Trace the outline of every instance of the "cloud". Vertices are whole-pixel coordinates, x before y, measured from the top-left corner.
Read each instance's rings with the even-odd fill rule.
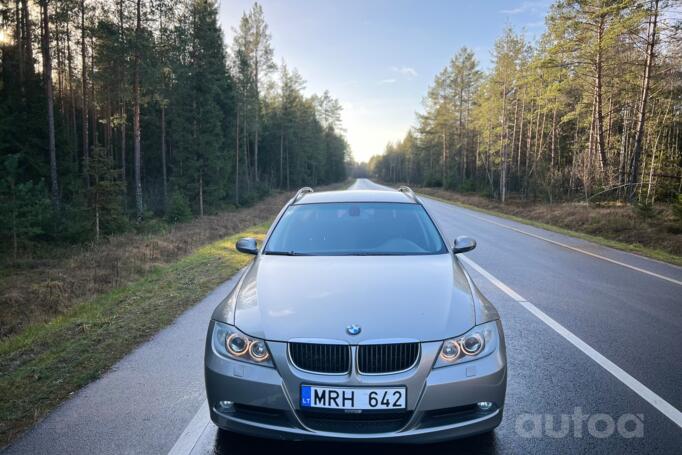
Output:
[[[396,83],[394,82],[398,81],[394,78],[387,78],[389,79],[385,79],[378,81],[378,85],[383,85]]]
[[[518,6],[514,8],[500,10],[499,12],[500,14],[513,15],[519,14],[527,12],[535,14],[540,13],[544,13],[548,5],[546,1],[524,1]]]
[[[417,76],[418,74],[416,70],[414,68],[410,67],[404,67],[406,66],[400,67],[394,66],[390,68],[391,71],[402,75],[409,79],[411,79]]]

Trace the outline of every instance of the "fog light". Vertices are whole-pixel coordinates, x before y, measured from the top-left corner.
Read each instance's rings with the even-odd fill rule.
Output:
[[[478,408],[482,411],[488,411],[493,408],[493,403],[491,402],[478,402],[477,404]]]
[[[230,401],[220,401],[219,400],[218,405],[220,411],[225,412],[232,411],[234,406],[234,402]]]

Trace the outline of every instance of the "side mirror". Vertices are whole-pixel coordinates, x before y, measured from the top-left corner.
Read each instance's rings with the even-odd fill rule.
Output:
[[[473,250],[476,246],[476,241],[470,237],[464,236],[460,236],[455,239],[453,246],[453,253],[455,254],[467,252]]]
[[[254,255],[258,254],[258,250],[257,243],[256,239],[252,238],[241,238],[236,244],[236,249],[240,252]]]

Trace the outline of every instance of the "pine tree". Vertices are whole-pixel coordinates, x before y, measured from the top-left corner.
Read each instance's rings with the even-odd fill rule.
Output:
[[[119,172],[115,167],[114,163],[104,147],[98,146],[93,149],[89,168],[91,185],[88,191],[89,206],[92,214],[94,235],[95,240],[99,240],[101,236],[123,231],[127,226],[125,215],[122,209],[121,197],[123,193],[121,189],[122,183],[119,176]]]
[[[48,9],[48,0],[41,0],[40,4],[41,14],[41,43],[43,66],[43,82],[45,89],[45,96],[47,108],[48,151],[50,166],[50,192],[54,208],[58,210],[60,205],[59,198],[59,189],[58,180],[55,135],[54,103],[53,92],[52,69],[52,59],[50,45],[50,17]]]
[[[128,228],[128,220],[163,215],[174,222],[186,219],[188,206],[198,215],[219,210],[228,204],[248,204],[265,195],[272,186],[314,184],[344,178],[347,147],[337,118],[329,123],[337,102],[327,94],[329,113],[318,117],[314,99],[303,96],[303,80],[295,70],[286,75],[279,89],[270,76],[275,67],[269,33],[262,8],[257,3],[245,15],[231,54],[225,49],[216,0],[111,0],[33,0],[14,0],[2,10],[2,31],[11,30],[12,39],[0,41],[0,162],[6,166],[2,186],[3,221],[0,233],[1,249],[20,253],[34,242],[45,240],[76,242],[102,237]],[[51,199],[56,212],[43,205]],[[134,188],[128,201],[127,187]]]
[[[271,45],[271,38],[261,5],[255,2],[250,11],[242,16],[238,32],[234,39],[235,55],[244,60],[237,68],[249,71],[248,75],[241,76],[250,85],[244,93],[245,99],[244,104],[251,110],[253,122],[250,128],[254,135],[254,168],[253,175],[256,182],[259,178],[259,167],[258,163],[259,147],[259,138],[261,126],[261,115],[260,96],[265,80],[276,68],[273,58],[273,51]],[[245,122],[250,117],[245,115]]]
[[[176,103],[174,129],[185,130],[183,135],[172,134],[176,145],[176,153],[182,167],[182,174],[178,175],[174,183],[175,187],[192,191],[188,195],[191,201],[196,201],[197,214],[204,215],[207,204],[216,207],[228,192],[228,181],[230,170],[227,163],[231,162],[225,128],[229,108],[227,104],[232,87],[232,83],[227,72],[225,51],[222,42],[222,36],[217,20],[217,8],[215,4],[203,1],[194,3],[185,18],[187,54],[189,66],[177,74]]]
[[[20,159],[18,154],[3,156],[0,184],[0,212],[4,214],[0,229],[3,237],[10,237],[12,255],[14,259],[17,259],[20,246],[26,246],[30,239],[39,234],[43,233],[43,226],[46,220],[46,216],[49,212],[49,202],[45,195],[46,192],[42,181],[35,183],[31,180],[25,181],[20,181]]]

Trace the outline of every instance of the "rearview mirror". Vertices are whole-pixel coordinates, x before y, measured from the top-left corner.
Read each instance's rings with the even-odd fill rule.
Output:
[[[236,244],[236,249],[240,252],[254,255],[258,254],[257,241],[253,238],[241,238]]]
[[[473,250],[476,246],[476,241],[470,237],[464,236],[460,236],[455,239],[453,246],[453,253],[455,254],[467,252]]]

